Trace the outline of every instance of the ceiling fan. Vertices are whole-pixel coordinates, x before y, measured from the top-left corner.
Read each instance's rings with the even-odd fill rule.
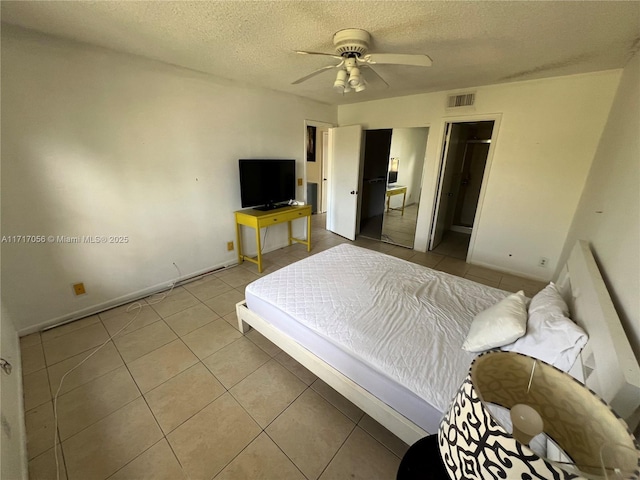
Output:
[[[364,77],[363,72],[369,72],[380,80],[388,87],[388,83],[373,69],[371,65],[382,64],[405,65],[427,67],[432,65],[432,61],[427,55],[415,54],[368,53],[371,36],[366,30],[352,28],[337,31],[333,37],[336,53],[332,54],[306,51],[295,51],[299,54],[328,56],[340,60],[339,64],[325,66],[291,83],[299,84],[325,71],[332,69],[339,69],[334,84],[334,89],[339,93],[347,93],[351,91],[359,92],[365,90],[367,82]]]

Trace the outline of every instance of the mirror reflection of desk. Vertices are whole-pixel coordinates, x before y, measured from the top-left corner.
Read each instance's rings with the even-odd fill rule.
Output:
[[[406,199],[407,187],[405,186],[399,186],[387,186],[386,194],[387,200],[387,207],[386,211],[389,212],[390,208],[390,200],[392,196],[403,194],[402,208],[393,208],[393,210],[401,210],[403,216],[404,215],[404,211]]]

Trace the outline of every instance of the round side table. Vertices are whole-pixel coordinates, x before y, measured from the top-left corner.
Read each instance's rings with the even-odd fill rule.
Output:
[[[449,480],[449,477],[444,467],[439,453],[437,435],[435,434],[423,438],[412,445],[405,454],[398,469],[397,480]]]

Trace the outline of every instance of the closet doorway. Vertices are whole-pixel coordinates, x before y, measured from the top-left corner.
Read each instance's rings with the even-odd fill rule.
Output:
[[[360,208],[359,234],[365,237],[413,249],[421,189],[426,146],[429,129],[425,127],[387,129],[369,130],[364,131],[364,145]]]
[[[439,177],[438,191],[435,206],[430,239],[429,250],[466,260],[476,218],[486,170],[492,144],[495,140],[495,120],[487,121],[446,123],[445,137]]]

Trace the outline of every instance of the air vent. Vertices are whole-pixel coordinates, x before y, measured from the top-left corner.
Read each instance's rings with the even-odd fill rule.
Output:
[[[448,108],[452,108],[472,106],[474,105],[475,97],[475,93],[466,93],[464,94],[452,95],[448,97]]]

